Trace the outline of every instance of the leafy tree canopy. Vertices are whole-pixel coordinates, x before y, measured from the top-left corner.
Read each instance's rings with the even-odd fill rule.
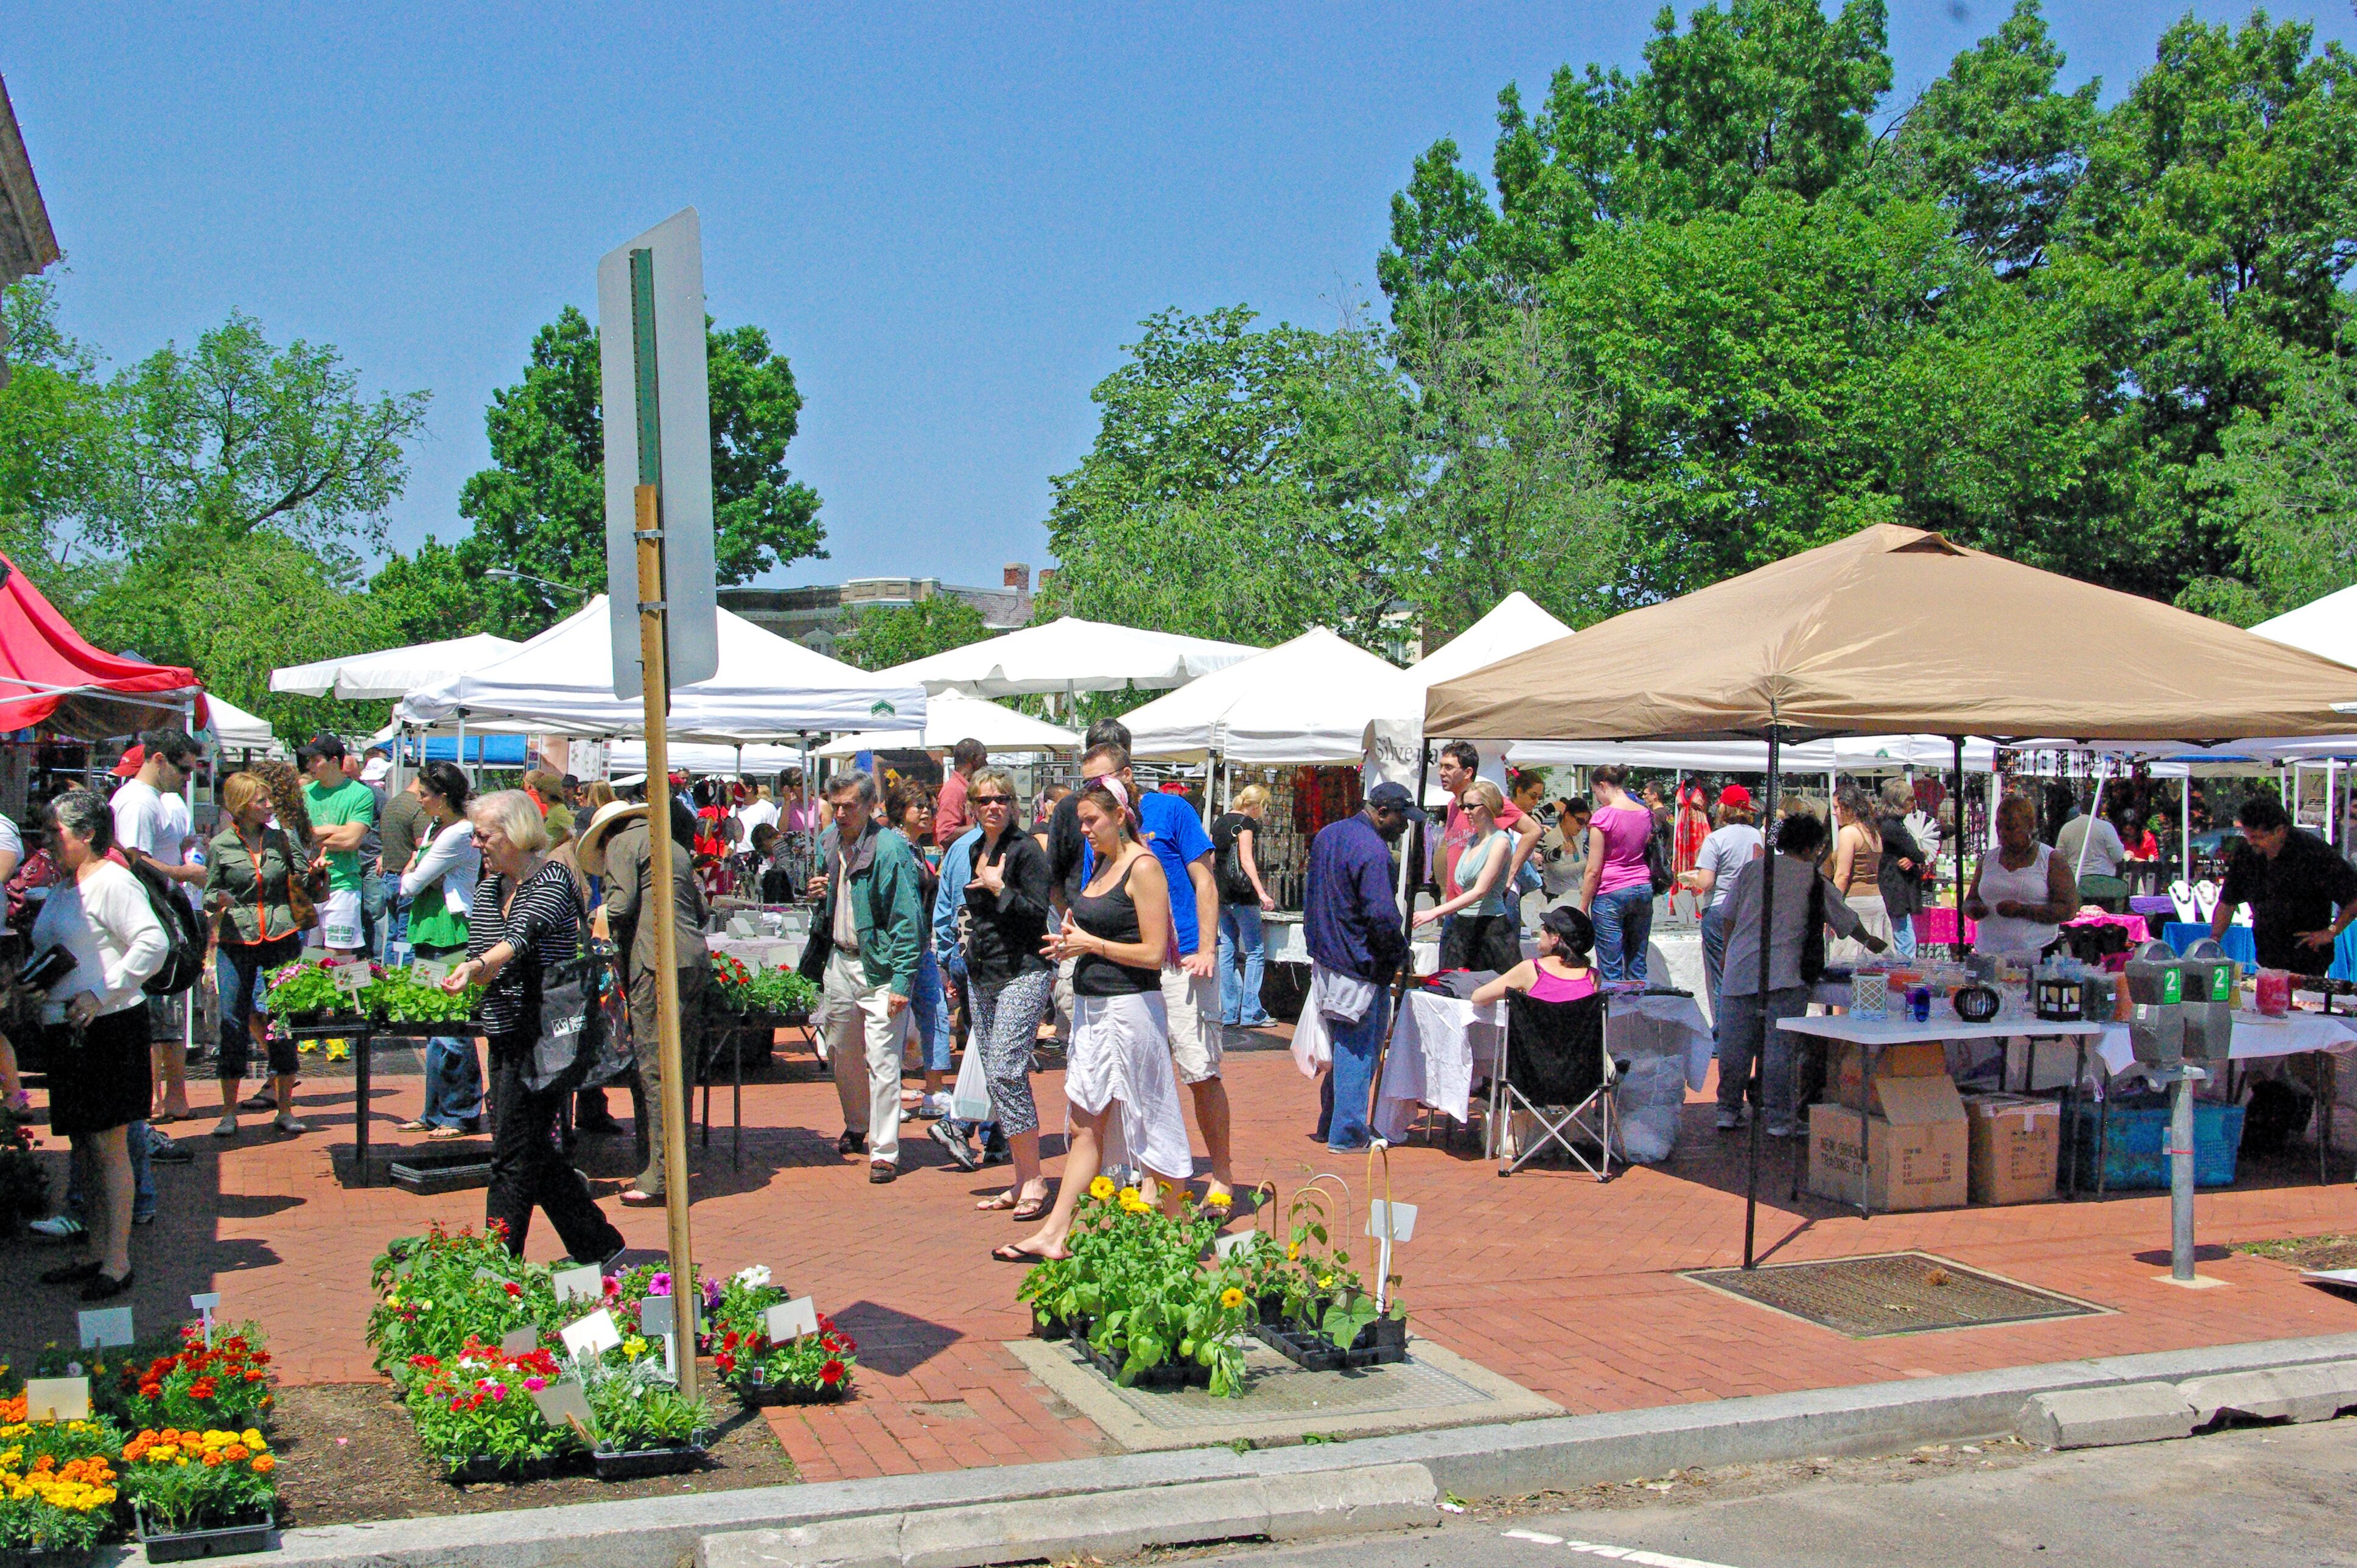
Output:
[[[964,600],[937,594],[906,606],[886,606],[861,610],[849,618],[849,630],[837,641],[836,656],[862,670],[879,671],[978,641],[991,635],[981,611]]]

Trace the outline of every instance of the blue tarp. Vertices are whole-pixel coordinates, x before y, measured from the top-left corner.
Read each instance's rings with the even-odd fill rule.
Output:
[[[526,766],[529,755],[527,737],[522,735],[469,736],[466,739],[465,765],[520,768]],[[457,736],[429,736],[423,739],[424,756],[420,759],[415,749],[419,742],[414,739],[407,743],[410,748],[407,759],[413,763],[422,760],[458,761]]]

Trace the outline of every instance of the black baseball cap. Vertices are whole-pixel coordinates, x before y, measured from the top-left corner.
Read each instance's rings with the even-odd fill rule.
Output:
[[[321,733],[304,744],[300,749],[300,756],[306,767],[313,760],[324,757],[332,757],[339,761],[346,757],[346,747],[341,738],[331,733]]]
[[[1387,781],[1377,784],[1365,796],[1366,803],[1379,810],[1401,811],[1412,821],[1425,821],[1425,813],[1415,805],[1413,795],[1406,787],[1395,782]]]

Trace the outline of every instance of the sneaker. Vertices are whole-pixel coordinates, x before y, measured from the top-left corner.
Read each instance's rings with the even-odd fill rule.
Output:
[[[1771,1122],[1765,1126],[1764,1131],[1767,1136],[1779,1139],[1793,1139],[1802,1136],[1801,1129],[1796,1125],[1790,1123],[1775,1123]]]
[[[237,1116],[233,1112],[221,1117],[211,1131],[211,1135],[217,1139],[232,1140],[239,1135],[239,1123]]]
[[[302,1134],[307,1131],[307,1124],[282,1112],[274,1121],[274,1129],[281,1133],[291,1136]]]
[[[952,1097],[948,1091],[934,1091],[924,1096],[920,1112],[920,1116],[935,1119],[949,1118],[952,1114]]]
[[[59,1214],[31,1222],[27,1228],[30,1233],[50,1240],[64,1242],[78,1240],[87,1234],[86,1227],[77,1219],[66,1214]]]
[[[889,1184],[896,1180],[899,1173],[897,1165],[880,1162],[872,1162],[868,1180],[873,1185]]]
[[[1714,1124],[1717,1131],[1729,1131],[1738,1129],[1741,1124],[1742,1118],[1739,1112],[1722,1108],[1716,1112]]]
[[[156,1218],[156,1210],[151,1209],[143,1212],[135,1212],[132,1222],[135,1228],[152,1225]]]
[[[155,1165],[191,1165],[195,1158],[194,1149],[151,1129],[148,1158]]]
[[[973,1172],[981,1168],[981,1161],[966,1138],[960,1135],[946,1120],[937,1120],[927,1129],[929,1136],[947,1152],[951,1159],[962,1171]]]

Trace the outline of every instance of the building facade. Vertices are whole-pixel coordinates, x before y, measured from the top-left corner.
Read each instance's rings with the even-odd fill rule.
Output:
[[[719,605],[770,631],[834,658],[850,618],[865,610],[908,607],[941,596],[973,605],[993,632],[1017,629],[1030,622],[1033,599],[1030,566],[1018,563],[1004,567],[1001,585],[995,589],[945,584],[934,577],[877,577],[852,579],[841,585],[787,588],[730,587],[717,591]]]

